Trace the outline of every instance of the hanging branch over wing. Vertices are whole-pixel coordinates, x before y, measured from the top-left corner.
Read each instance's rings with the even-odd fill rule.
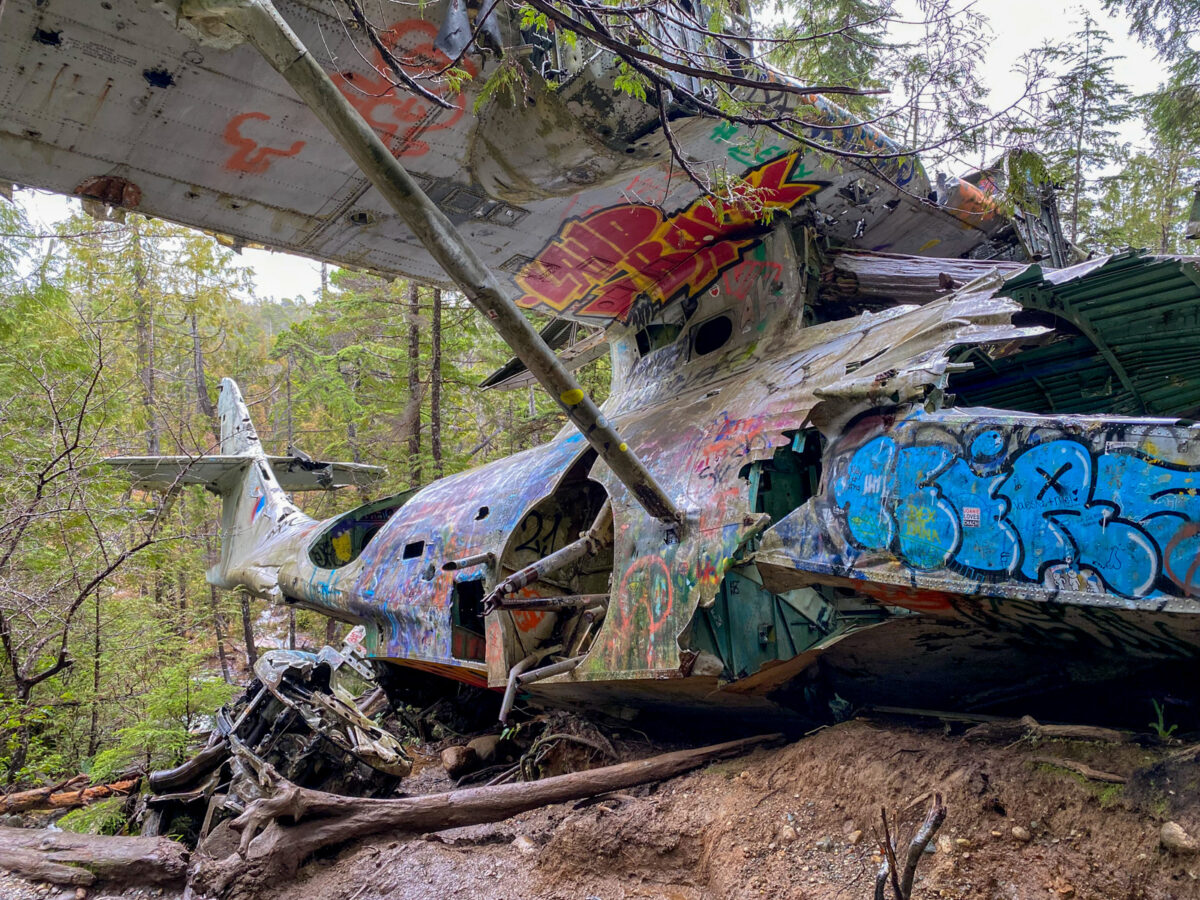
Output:
[[[867,7],[862,16],[820,14],[810,5],[795,9],[794,24],[757,28],[740,0],[697,11],[689,3],[596,0],[509,0],[520,18],[522,33],[587,44],[611,54],[620,70],[613,86],[655,106],[673,163],[705,194],[725,203],[746,203],[746,187],[721,164],[702,166],[685,152],[670,123],[680,112],[714,117],[734,125],[765,129],[794,145],[853,162],[904,191],[895,176],[904,160],[919,152],[980,145],[986,132],[1004,133],[1004,124],[1037,89],[1045,75],[1037,53],[1025,60],[1025,90],[1009,105],[993,113],[965,91],[980,43],[981,18],[948,0],[917,0],[918,18],[902,21],[887,2]],[[392,53],[358,0],[344,0],[355,26],[366,32],[391,74],[395,88],[431,97],[417,82],[458,78],[461,59],[483,46],[499,55],[497,19],[509,12],[499,0],[455,0],[450,13],[459,17],[452,46],[437,45],[451,57],[445,67],[414,69]],[[853,136],[884,126],[904,133],[903,146],[877,131],[869,141]],[[528,65],[527,60],[508,58],[490,79],[511,78],[513,66]],[[923,36],[906,44],[883,36],[890,27]],[[928,124],[934,116],[945,120],[936,135]],[[789,77],[771,64],[799,71],[801,78]],[[836,96],[852,108],[834,106],[827,97]],[[486,84],[479,95],[488,98],[498,93]],[[828,74],[853,76],[826,84]],[[881,86],[895,80],[900,90]],[[886,57],[887,65],[870,65]],[[828,65],[835,55],[842,64]]]

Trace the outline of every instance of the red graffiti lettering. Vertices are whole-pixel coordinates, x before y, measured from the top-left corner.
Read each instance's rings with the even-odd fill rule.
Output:
[[[665,216],[655,205],[629,204],[607,208],[569,220],[553,241],[515,277],[525,295],[517,302],[526,308],[547,307],[553,311],[608,318],[625,318],[637,297],[645,297],[660,306],[683,291],[693,297],[741,259],[742,252],[757,243],[763,231],[763,211],[787,210],[820,189],[820,184],[790,181],[800,156],[793,152],[761,166],[745,175],[746,202],[715,204],[700,198],[678,212]]]
[[[419,96],[394,87],[392,75],[377,50],[372,61],[375,72],[367,77],[347,70],[334,78],[340,91],[365,119],[397,157],[416,157],[428,153],[431,147],[418,136],[434,131],[452,128],[464,115],[465,105],[461,94],[450,95],[447,87],[433,82],[424,82],[431,92],[453,103],[455,108],[447,110]],[[432,45],[438,28],[432,23],[417,18],[397,23],[380,34],[381,41],[397,57],[403,72],[418,79],[445,68],[451,61]],[[477,74],[477,67],[467,59],[458,64],[473,77]]]
[[[260,145],[254,138],[243,135],[240,127],[249,120],[270,121],[272,117],[262,112],[246,112],[233,117],[226,126],[223,133],[224,140],[236,149],[225,163],[225,169],[252,174],[262,174],[268,170],[274,158],[296,156],[305,145],[303,140],[294,142],[286,149]]]

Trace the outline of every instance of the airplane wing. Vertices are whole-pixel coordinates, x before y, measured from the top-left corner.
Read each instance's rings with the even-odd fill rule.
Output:
[[[220,49],[191,39],[176,0],[7,0],[0,8],[0,179],[82,197],[95,206],[130,209],[257,244],[364,269],[445,284],[438,266],[284,80],[249,45]],[[525,307],[601,326],[642,316],[648,308],[699,293],[756,247],[764,229],[762,216],[737,209],[713,210],[672,159],[655,107],[613,89],[617,70],[610,56],[595,54],[585,63],[577,51],[522,31],[515,16],[500,23],[509,54],[530,60],[528,96],[476,105],[484,78],[499,64],[493,55],[471,55],[461,64],[474,79],[458,94],[444,81],[424,82],[451,104],[449,109],[390,86],[377,51],[323,0],[280,0],[278,8],[342,91]],[[879,250],[957,257],[985,244],[1007,224],[975,186],[963,182],[933,195],[921,164],[875,127],[861,124],[822,97],[781,93],[766,82],[750,91],[784,107],[802,105],[811,137],[851,149],[897,155],[874,166],[832,162],[765,131],[677,110],[672,130],[697,167],[740,174],[761,190],[765,208],[809,223],[834,243]],[[382,4],[392,18],[381,36],[413,77],[425,76],[449,62],[434,45],[448,3],[441,0],[423,5]]]
[[[186,485],[202,485],[219,491],[229,480],[238,478],[246,466],[254,462],[250,456],[215,455],[198,457],[177,456],[139,457],[116,457],[105,460],[106,464],[125,470],[136,488],[144,490],[167,490]],[[365,464],[313,462],[287,456],[268,456],[267,460],[281,488],[286,492],[333,490],[353,486],[370,486],[386,474],[386,468]]]

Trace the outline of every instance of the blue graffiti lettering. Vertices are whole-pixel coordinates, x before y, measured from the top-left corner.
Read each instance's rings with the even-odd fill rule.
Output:
[[[859,548],[889,552],[917,570],[951,567],[981,577],[1012,577],[1032,582],[1088,584],[1098,578],[1106,591],[1128,598],[1145,598],[1160,593],[1159,587],[1185,595],[1200,595],[1200,472],[1143,456],[1128,448],[1098,454],[1077,440],[1057,439],[1009,452],[1009,438],[993,428],[975,436],[964,454],[951,434],[942,434],[946,442],[901,447],[892,436],[878,436],[853,452],[832,485],[835,502],[843,512],[850,537]]]

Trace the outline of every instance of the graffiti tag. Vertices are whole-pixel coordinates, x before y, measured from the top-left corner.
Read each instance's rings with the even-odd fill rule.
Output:
[[[555,238],[517,275],[516,282],[525,294],[517,303],[526,308],[544,307],[559,313],[567,311],[578,315],[625,319],[639,297],[658,307],[681,293],[695,297],[725,271],[740,262],[745,251],[758,243],[764,230],[763,211],[788,211],[821,188],[822,184],[794,180],[807,174],[796,152],[774,160],[746,174],[745,189],[753,194],[752,202],[722,204],[699,198],[674,214],[664,215],[657,207],[646,204],[624,204],[595,211],[567,222]]]
[[[1200,597],[1200,471],[1127,450],[1099,453],[1075,440],[1060,438],[1009,450],[1010,434],[991,428],[973,437],[964,453],[943,442],[901,447],[890,435],[878,436],[856,450],[833,485],[836,505],[845,512],[846,527],[858,547],[890,551],[916,569],[956,568],[973,577],[1001,576],[1073,591],[1113,593],[1128,598],[1144,598],[1162,591]]]
[[[223,139],[235,149],[225,163],[225,169],[251,174],[261,174],[266,172],[275,158],[296,156],[307,143],[302,140],[293,142],[287,149],[260,145],[257,140],[242,133],[242,125],[250,121],[270,121],[272,117],[265,113],[251,111],[234,116],[227,124],[223,133]]]

